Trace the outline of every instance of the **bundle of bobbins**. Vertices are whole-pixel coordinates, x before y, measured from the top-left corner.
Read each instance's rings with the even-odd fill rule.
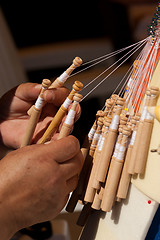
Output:
[[[81,172],[77,188],[74,191],[66,208],[67,212],[73,212],[78,201],[84,205],[78,220],[77,224],[83,227],[93,210],[101,210],[105,212],[111,211],[116,201],[118,202],[127,197],[132,175],[137,174],[143,174],[145,170],[146,161],[153,124],[153,117],[160,116],[153,113],[153,107],[155,107],[159,94],[159,88],[152,86],[146,91],[144,106],[141,113],[137,113],[131,116],[126,110],[125,99],[122,98],[115,94],[111,98],[106,100],[104,111],[99,115],[97,114],[96,119],[85,141],[89,143],[83,146],[82,151],[85,150],[84,159],[85,157],[84,167]],[[143,161],[141,171],[136,171],[136,162],[134,158],[138,154],[138,150],[135,150],[138,144],[142,143],[142,137],[145,138],[145,146],[141,146],[143,155]]]
[[[90,213],[94,210],[101,210],[105,212],[110,212],[116,201],[126,198],[131,180],[132,174],[144,174],[145,168],[154,121],[154,117],[158,119],[160,114],[154,114],[153,112],[156,105],[159,94],[159,88],[152,86],[148,90],[147,88],[142,114],[138,113],[131,116],[127,110],[127,103],[125,103],[125,99],[114,93],[107,101],[106,99],[104,111],[100,110],[97,112],[95,121],[89,133],[86,137],[83,145],[81,149],[84,159],[84,164],[79,177],[79,181],[77,187],[73,192],[66,208],[67,212],[73,212],[78,201],[84,205],[77,223],[82,226],[84,225]],[[60,107],[46,131],[38,143],[38,145],[50,140],[62,121],[65,115],[67,115],[60,132],[59,139],[70,134],[72,127],[73,127],[77,104],[82,100],[82,96],[78,92],[82,90],[83,84],[76,80],[73,85],[70,93],[64,102]],[[30,144],[35,130],[36,125],[39,119],[42,109],[45,105],[43,94],[47,89],[61,87],[74,69],[82,64],[82,60],[77,56],[73,61],[72,65],[51,84],[50,80],[46,79],[42,80],[42,89],[38,98],[34,106],[29,111],[30,120],[29,123],[22,146]],[[25,139],[27,135],[27,140]]]

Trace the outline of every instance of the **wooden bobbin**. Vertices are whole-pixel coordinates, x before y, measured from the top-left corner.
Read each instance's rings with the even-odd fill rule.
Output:
[[[120,182],[118,188],[117,195],[117,199],[125,199],[127,196],[128,191],[131,180],[131,177],[132,175],[128,173],[128,169],[129,165],[132,152],[132,150],[134,142],[131,137],[131,139],[130,143],[127,149],[124,163],[123,170],[121,175]],[[131,119],[132,127],[132,136],[133,134],[133,133],[135,129],[136,123],[136,119],[138,118],[134,117]],[[134,136],[133,138],[135,138]]]
[[[35,129],[40,117],[41,111],[43,107],[44,103],[43,95],[44,93],[49,87],[51,83],[52,82],[48,79],[43,79],[42,84],[42,88],[38,98],[37,99],[36,103],[29,109],[31,109],[31,113],[28,125],[26,130],[25,135],[22,142],[21,147],[23,147],[29,145],[31,143],[32,139]]]
[[[123,131],[123,125],[119,125],[119,130],[118,128],[119,134],[120,135],[118,135],[114,150],[112,157],[112,159],[117,157],[121,143],[123,135],[122,133]]]
[[[131,137],[130,144],[129,144],[127,153],[128,153],[127,159],[129,159],[128,162],[127,166],[127,170],[128,174],[134,174],[135,160],[134,156],[133,158],[132,155],[134,153],[132,153],[135,142],[137,131],[140,119],[140,116],[136,116],[135,116],[133,121],[132,119],[133,125],[132,133]]]
[[[105,147],[104,143],[106,138],[107,138],[108,133],[110,124],[112,119],[109,117],[104,117],[102,132],[101,138],[99,142],[98,143],[98,144],[95,156],[95,160],[96,164],[94,165],[95,169],[95,175],[92,182],[92,187],[96,189],[99,189],[100,187],[100,183],[97,179],[97,177],[99,173],[98,170],[99,172],[99,168],[101,161],[101,154],[103,147]]]
[[[78,184],[76,188],[73,192],[67,205],[66,210],[66,211],[71,212],[73,212],[77,203],[79,199],[83,201],[81,202],[84,202],[84,197],[85,193],[91,170],[93,163],[93,157],[95,149],[95,148],[92,149],[91,147],[90,151],[90,155],[89,153],[89,149],[98,125],[97,124],[98,119],[102,114],[102,112],[101,111],[97,111],[96,115],[96,119],[90,131],[89,132],[88,136],[86,136],[85,140],[82,146],[81,151],[84,158],[84,162],[79,178]]]
[[[125,126],[123,128],[123,136],[117,157],[112,159],[109,170],[105,186],[103,197],[101,205],[101,209],[106,212],[109,212],[112,208],[116,195],[118,185],[120,178],[124,160],[126,149],[128,142],[128,138],[131,132],[129,128]]]
[[[103,196],[104,191],[104,187],[102,185],[100,189],[101,190],[97,190],[92,204],[91,207],[96,210],[100,210],[101,208],[101,204]]]
[[[97,190],[95,194],[93,202],[91,206],[93,209],[100,210],[101,204],[101,199],[99,197],[99,190]]]
[[[135,167],[137,159],[138,153],[139,155],[140,147],[139,149],[141,138],[143,127],[144,120],[146,113],[146,104],[147,106],[150,98],[151,93],[150,95],[150,90],[147,90],[146,93],[145,106],[143,108],[141,116],[139,122],[137,122],[136,136],[135,138],[133,147],[131,156],[130,163],[128,169],[128,173],[133,174],[135,173]]]
[[[148,113],[146,113],[144,120],[142,131],[140,144],[139,146],[140,150],[138,155],[137,158],[135,166],[135,173],[142,174],[144,174],[146,164],[148,153],[150,142],[153,126],[153,122],[154,120],[152,116]],[[147,104],[147,106],[155,106],[157,102],[157,100],[159,93],[159,88],[155,87],[152,86],[150,89],[150,98]]]
[[[94,198],[95,192],[96,192],[94,188],[92,186],[93,180],[95,176],[96,167],[97,163],[97,161],[94,161],[95,160],[93,157],[93,163],[92,169],[90,175],[87,187],[84,199],[85,202],[92,202]],[[90,155],[93,156],[96,148],[96,146],[100,137],[101,129],[102,131],[103,122],[103,118],[101,117],[99,117],[97,122],[98,126],[92,142],[90,150]]]
[[[61,130],[59,134],[58,139],[60,139],[69,135],[71,131],[74,124],[74,121],[76,113],[76,109],[78,104],[81,100],[84,97],[80,94],[76,93],[75,94],[73,98],[73,102],[74,101],[69,111],[64,123],[63,124]]]
[[[50,87],[51,83],[52,82],[48,79],[43,79],[42,82],[42,86],[41,91],[39,95],[39,98],[41,98],[36,100],[39,101],[42,103],[43,100],[42,108],[45,104],[45,103],[43,99],[43,93]],[[31,116],[34,106],[36,108],[34,104],[28,111],[27,113],[30,117]]]
[[[114,102],[114,100],[112,99],[107,99],[105,103],[105,108],[104,112],[105,116],[111,116],[112,114],[112,109]]]
[[[113,151],[115,144],[118,132],[118,128],[120,119],[120,115],[124,101],[123,103],[120,98],[119,102],[117,99],[117,108],[112,120],[111,124],[110,125],[107,137],[104,142],[105,149],[104,147],[101,153],[101,160],[98,171],[99,173],[97,177],[97,180],[100,182],[104,182],[106,177],[106,175]]]
[[[83,84],[81,82],[77,81],[75,81],[75,83],[73,85],[72,90],[66,99],[57,112],[49,126],[42,137],[38,143],[39,144],[45,143],[46,142],[50,140],[54,133],[57,129],[63,118],[67,112],[70,105],[73,99],[74,94],[77,92],[81,91]]]
[[[82,154],[84,158],[85,161],[87,155],[89,151],[90,146],[92,141],[97,128],[97,121],[99,116],[100,118],[101,112],[102,111],[97,111],[96,116],[96,118],[93,124],[93,125],[90,130],[88,134],[85,138],[84,142],[81,149]]]
[[[111,99],[115,100],[114,101],[114,105],[115,104],[119,97],[117,94],[112,94]]]
[[[63,86],[63,85],[66,81],[74,69],[75,69],[81,65],[83,61],[82,60],[80,57],[76,57],[73,61],[72,65],[63,73],[53,82],[49,88],[51,89],[56,88]]]

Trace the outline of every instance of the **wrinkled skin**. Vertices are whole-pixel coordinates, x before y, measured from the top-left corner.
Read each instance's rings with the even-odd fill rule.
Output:
[[[62,139],[58,140],[54,136],[52,141],[42,145],[34,144],[13,151],[6,155],[0,162],[0,173],[1,177],[0,186],[0,235],[2,240],[7,240],[17,231],[22,228],[32,225],[39,222],[50,220],[57,216],[66,203],[70,192],[74,190],[77,184],[78,179],[78,175],[82,167],[83,161],[82,155],[80,149],[79,142],[74,136],[69,136]],[[0,109],[1,107],[0,119],[1,143],[10,148],[19,148],[29,119],[27,112],[35,101],[40,91],[40,85],[30,83],[26,83],[12,90],[3,96],[0,100]],[[45,101],[47,102],[36,129],[33,139],[33,143],[36,143],[42,135],[47,125],[51,121],[59,106],[61,105],[68,94],[68,90],[64,88],[47,90],[44,95]],[[79,117],[80,111],[80,107],[77,110],[77,118]]]

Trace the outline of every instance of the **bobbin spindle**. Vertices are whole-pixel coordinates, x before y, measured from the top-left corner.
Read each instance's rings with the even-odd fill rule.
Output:
[[[94,188],[92,186],[93,180],[95,176],[97,162],[96,159],[93,158],[93,165],[91,171],[91,172],[88,183],[84,199],[85,202],[92,202],[94,198],[95,192],[96,192]],[[103,118],[101,117],[99,117],[97,122],[98,128],[97,126],[96,132],[93,139],[90,149],[90,155],[92,155],[93,156],[95,152],[96,146],[100,137],[101,132],[103,124]]]
[[[92,182],[92,187],[96,189],[99,189],[100,187],[100,183],[97,179],[97,177],[99,173],[99,167],[101,163],[101,153],[103,149],[103,146],[105,149],[105,139],[106,139],[108,134],[109,128],[112,118],[108,117],[104,117],[102,132],[100,142],[99,140],[95,156],[96,165],[95,166],[95,175]]]
[[[141,137],[143,129],[144,120],[147,112],[146,110],[146,106],[147,106],[151,95],[149,88],[148,90],[147,88],[145,97],[145,101],[142,111],[142,115],[141,113],[140,119],[137,123],[136,136],[134,140],[134,143],[131,156],[130,163],[128,169],[128,173],[133,174],[135,173],[135,167],[137,163],[137,158],[139,154],[139,152],[142,150],[138,147],[140,146]]]
[[[84,163],[81,171],[76,189],[73,192],[71,196],[67,205],[66,210],[68,212],[73,212],[75,208],[78,201],[79,200],[84,201],[84,197],[89,178],[93,163],[93,157],[95,149],[96,148],[91,147],[91,144],[95,134],[98,127],[97,121],[98,123],[98,118],[103,116],[103,111],[97,111],[96,115],[96,119],[93,124],[87,136],[86,137],[81,149],[82,154],[84,158]]]
[[[99,167],[99,173],[97,177],[97,180],[100,182],[104,182],[106,177],[106,175],[110,161],[112,155],[116,140],[118,132],[118,128],[120,119],[120,115],[122,108],[124,104],[124,100],[121,99],[123,98],[118,98],[116,102],[117,106],[115,113],[112,119],[112,121],[110,125],[107,137],[105,140],[104,144],[105,148],[104,147],[101,153],[101,161]]]
[[[153,126],[154,119],[147,111],[147,106],[154,106],[156,105],[159,93],[159,88],[157,87],[151,86],[150,89],[150,97],[148,102],[146,106],[146,114],[144,118],[144,121],[142,130],[141,139],[139,147],[140,150],[138,155],[137,158],[135,166],[135,173],[142,174],[144,174],[146,164],[149,148],[150,142]]]
[[[67,112],[70,105],[71,105],[73,98],[74,94],[77,92],[81,91],[83,87],[83,84],[79,81],[75,81],[73,85],[72,90],[66,99],[57,112],[49,126],[42,137],[38,143],[40,144],[45,143],[45,142],[50,140],[54,133],[57,129],[63,118]]]
[[[132,117],[131,121],[132,127],[132,134],[131,138],[130,143],[126,151],[126,154],[123,168],[121,176],[120,181],[118,188],[117,195],[117,199],[125,199],[127,196],[128,191],[131,180],[131,177],[132,175],[128,173],[128,168],[130,163],[130,159],[132,152],[132,150],[134,143],[135,136],[134,136],[136,132],[135,131],[136,121],[137,117]]]
[[[51,83],[52,82],[48,79],[43,79],[42,84],[42,88],[38,97],[36,101],[35,105],[32,106],[31,111],[29,122],[27,127],[25,135],[22,142],[21,147],[23,147],[29,145],[31,143],[34,132],[37,124],[39,120],[42,109],[45,103],[43,96],[44,92],[48,89]]]
[[[74,101],[72,105],[64,122],[62,126],[61,130],[59,134],[58,139],[60,139],[69,135],[71,131],[74,124],[74,121],[76,113],[76,109],[78,104],[81,100],[84,97],[80,94],[76,93],[75,94],[73,98],[73,102]]]
[[[104,112],[105,116],[111,116],[112,114],[112,109],[114,104],[114,100],[112,99],[107,99],[105,103],[105,108]]]
[[[63,73],[51,84],[50,89],[55,88],[57,88],[62,87],[72,72],[72,71],[81,65],[83,61],[82,60],[80,57],[75,57],[75,59],[73,61],[72,65]]]
[[[128,138],[131,132],[129,128],[126,126],[124,126],[122,131],[123,137],[120,144],[119,151],[116,158],[112,158],[105,186],[104,190],[103,197],[101,205],[101,209],[106,212],[109,212],[112,208],[116,195],[116,193],[123,165],[126,149],[128,141]]]

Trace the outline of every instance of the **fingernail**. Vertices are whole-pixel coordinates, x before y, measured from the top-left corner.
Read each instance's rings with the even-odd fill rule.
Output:
[[[77,114],[78,116],[81,112],[81,108],[79,104],[77,106]]]
[[[37,89],[41,89],[42,85],[40,84],[36,84],[35,87]]]
[[[52,141],[48,141],[43,144],[50,144],[51,142]]]

